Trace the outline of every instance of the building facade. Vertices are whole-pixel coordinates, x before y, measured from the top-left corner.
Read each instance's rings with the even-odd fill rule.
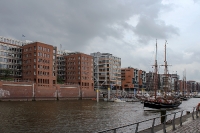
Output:
[[[66,71],[65,73],[66,69],[66,62],[65,57],[66,55],[67,57],[68,53],[64,51],[57,51],[57,81],[60,83],[64,83],[66,79]]]
[[[21,41],[4,37],[0,37],[0,77],[9,77],[13,79],[14,81],[18,81],[21,80],[22,76],[22,49],[24,44],[25,46],[26,42]]]
[[[52,84],[56,84],[56,77],[57,73],[56,60],[56,47],[54,47],[50,45],[39,42],[35,42],[33,43],[27,44],[23,46],[22,58],[23,62],[22,65],[23,71],[23,75],[22,77],[23,81],[32,81],[38,85],[38,86],[51,87],[54,85]]]
[[[139,70],[139,87],[140,91],[143,90],[147,89],[146,88],[146,71],[142,70]]]
[[[81,89],[87,89],[95,91],[94,90],[93,72],[93,57],[89,55],[83,53],[77,52],[73,52],[75,53],[70,53],[66,56],[65,57],[66,64],[65,65],[66,78],[65,83],[68,84],[77,84],[79,85]]]
[[[57,47],[47,44],[40,42],[24,41],[20,41],[3,37],[0,37],[0,76],[1,80],[6,80],[9,78],[13,81],[19,81],[8,83],[2,81],[0,85],[4,90],[0,92],[1,98],[6,99],[14,99],[16,98],[29,100],[32,99],[62,99],[73,98],[77,99],[82,98],[93,98],[96,96],[96,92],[94,91],[93,70],[93,57],[89,55],[81,53],[73,53],[67,54],[66,52],[62,53],[58,53]],[[4,96],[4,91],[9,92],[9,96]],[[57,83],[58,78],[64,82],[57,84]],[[7,86],[3,85],[7,83]],[[21,87],[22,89],[17,89]]]
[[[134,68],[129,67],[127,68],[122,68],[121,71],[121,85],[122,89],[124,89],[126,91],[133,91],[134,89],[134,82],[135,84],[134,77]]]
[[[143,91],[146,87],[146,72],[142,70],[138,70],[137,68],[127,67],[129,68],[122,68],[121,70],[122,84],[122,88],[127,91],[133,91],[134,89],[138,91],[138,92],[142,90],[143,88]]]
[[[92,53],[89,55],[93,56],[94,62],[94,85],[95,89],[101,89],[99,88],[106,89],[111,86],[113,86],[112,90],[113,89],[120,88],[121,86],[121,58],[116,57],[109,53],[105,53],[95,52],[97,53]]]

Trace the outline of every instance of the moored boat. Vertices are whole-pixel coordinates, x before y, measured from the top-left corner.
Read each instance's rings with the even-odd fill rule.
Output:
[[[193,98],[200,98],[200,93],[196,94],[198,95],[193,96]]]
[[[161,99],[157,99],[153,101],[147,101],[149,100],[144,101],[144,107],[154,108],[154,109],[169,108],[176,108],[177,107],[182,103],[181,100],[176,100],[178,99],[172,100],[168,100],[164,98],[159,98]]]
[[[175,108],[179,106],[182,102],[181,100],[176,97],[171,95],[172,96],[168,96],[167,93],[170,92],[166,90],[169,89],[168,81],[169,76],[167,67],[168,65],[167,66],[166,55],[166,42],[165,45],[165,61],[164,59],[165,64],[163,66],[165,67],[164,71],[163,82],[164,82],[162,88],[164,88],[165,91],[163,95],[158,97],[157,95],[158,81],[158,73],[157,56],[157,41],[156,43],[156,47],[155,64],[153,65],[154,67],[154,73],[153,77],[154,79],[153,78],[154,84],[153,82],[154,90],[155,93],[152,99],[149,98],[144,101],[144,107],[152,108],[153,109],[170,108]]]
[[[127,101],[123,101],[123,100],[118,98],[114,98],[114,102],[125,102]]]

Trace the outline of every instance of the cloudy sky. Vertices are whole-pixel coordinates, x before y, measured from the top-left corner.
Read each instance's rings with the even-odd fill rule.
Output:
[[[164,44],[167,39],[167,59],[170,73],[178,73],[182,79],[184,69],[186,72],[187,80],[195,80],[200,82],[200,0],[33,0],[0,0],[0,36],[21,40],[41,41],[52,45],[60,47],[60,43],[63,49],[82,52],[88,54],[95,52],[110,53],[122,59],[122,67],[127,67],[129,66],[147,71],[152,71],[152,65],[154,64],[155,48],[156,38],[158,45],[158,65],[164,64]],[[163,73],[163,68],[161,65],[159,68],[159,73]],[[22,37],[23,33],[26,37]]]

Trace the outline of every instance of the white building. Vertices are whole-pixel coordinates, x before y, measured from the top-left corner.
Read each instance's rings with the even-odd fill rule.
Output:
[[[95,52],[97,53],[92,53],[89,55],[93,56],[94,66],[94,87],[95,89],[102,88],[107,88],[111,86],[111,85],[117,87],[118,89],[121,85],[121,58],[116,57],[109,53],[105,53]]]

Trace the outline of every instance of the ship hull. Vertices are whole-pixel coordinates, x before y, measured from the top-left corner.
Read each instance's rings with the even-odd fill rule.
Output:
[[[174,108],[178,107],[181,103],[175,103],[171,104],[161,103],[156,102],[144,101],[144,107],[152,108],[156,109],[167,108]]]

